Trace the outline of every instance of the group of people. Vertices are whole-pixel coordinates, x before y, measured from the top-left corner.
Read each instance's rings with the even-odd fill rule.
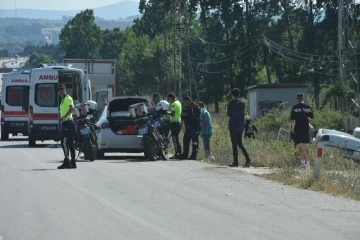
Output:
[[[172,136],[172,140],[174,144],[175,153],[172,159],[189,159],[196,160],[199,148],[199,137],[202,138],[206,157],[211,157],[211,146],[210,141],[213,131],[211,116],[205,107],[204,103],[200,102],[196,103],[188,96],[183,97],[182,104],[177,98],[174,93],[168,93],[167,100],[170,104],[170,109],[168,113],[170,117],[170,125]],[[233,162],[229,167],[236,167],[239,165],[238,158],[238,148],[241,149],[245,158],[245,167],[249,167],[252,161],[246,149],[243,145],[242,138],[243,132],[245,131],[244,137],[254,138],[257,131],[257,127],[250,122],[250,118],[246,117],[246,123],[244,122],[245,118],[245,103],[240,100],[240,90],[236,88],[231,91],[232,100],[227,107],[227,115],[229,118],[229,129],[233,152]],[[154,93],[152,102],[150,104],[151,107],[155,107],[161,100],[161,95],[158,93]],[[182,122],[184,125],[183,150],[179,140],[179,135],[182,128]],[[189,157],[190,141],[192,144],[192,151]]]
[[[167,94],[167,100],[170,104],[170,110],[167,112],[170,117],[170,125],[175,152],[173,159],[189,159],[196,160],[199,146],[199,137],[203,138],[203,142],[206,158],[211,155],[210,139],[213,134],[213,130],[211,116],[202,102],[196,103],[188,96],[183,97],[183,105],[177,98],[174,93]],[[233,161],[230,167],[236,167],[239,165],[238,158],[238,148],[240,148],[245,158],[245,163],[244,167],[249,167],[252,161],[242,141],[242,135],[245,130],[245,137],[255,138],[254,132],[258,131],[255,125],[252,124],[249,117],[245,117],[245,103],[240,98],[240,93],[239,89],[235,88],[231,90],[232,101],[228,104],[227,111],[227,115],[229,118],[229,129],[233,153]],[[299,151],[301,162],[300,168],[310,168],[311,155],[309,148],[310,139],[309,130],[309,121],[314,118],[313,111],[309,105],[304,103],[304,94],[300,93],[297,96],[298,105],[293,106],[290,117],[291,123],[291,131],[293,135],[293,139]],[[58,89],[59,94],[62,99],[60,106],[60,116],[62,123],[62,138],[61,143],[65,156],[63,164],[58,169],[76,168],[75,155],[75,149],[73,141],[74,121],[73,123],[72,114],[74,110],[74,103],[72,98],[68,95],[64,84],[59,84]],[[161,101],[161,95],[154,92],[153,97],[152,105],[155,106]],[[183,151],[180,142],[179,137],[182,127],[182,123],[184,123]],[[192,151],[189,158],[190,141],[192,144]],[[71,156],[71,161],[69,158],[69,152]]]

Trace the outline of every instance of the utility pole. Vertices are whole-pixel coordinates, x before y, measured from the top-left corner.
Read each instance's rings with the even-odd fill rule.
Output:
[[[178,38],[178,48],[179,60],[179,64],[178,83],[178,95],[181,99],[183,97],[182,94],[182,77],[183,79],[182,72],[182,33],[181,35],[182,27],[182,18],[181,20],[182,14],[182,2],[181,0],[177,0],[178,6],[177,17],[178,25],[178,29],[180,33],[180,35]]]
[[[349,86],[354,87],[357,91],[356,97],[357,101],[352,100],[358,108],[358,112],[360,115],[360,105],[359,78],[358,74],[357,65],[356,53],[357,47],[355,27],[355,14],[356,0],[339,0],[338,13],[338,50],[340,63],[339,70],[339,80]],[[349,96],[344,96],[344,111],[349,113]],[[349,121],[347,124],[349,128]]]
[[[16,0],[15,3],[15,18],[17,18],[17,9]]]
[[[269,63],[269,55],[270,49],[268,44],[264,38],[263,50],[264,64],[266,68],[266,71],[268,84],[271,84],[271,79]],[[265,32],[263,24],[260,24],[260,28],[263,36],[265,37]]]

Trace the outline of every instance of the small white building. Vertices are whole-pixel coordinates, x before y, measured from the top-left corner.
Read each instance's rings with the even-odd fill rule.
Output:
[[[115,68],[116,60],[106,59],[63,59],[63,62],[66,63],[72,64],[72,67],[82,69],[88,73],[89,78],[91,82],[92,91],[93,93],[99,90],[109,88],[113,88],[113,96],[115,96]]]
[[[289,108],[298,103],[296,97],[298,92],[304,93],[306,99],[308,92],[309,86],[305,83],[276,83],[274,84],[263,84],[251,86],[247,88],[248,92],[249,106],[249,116],[252,118],[257,118],[262,116],[272,109],[280,106],[280,104],[284,104],[284,108]]]

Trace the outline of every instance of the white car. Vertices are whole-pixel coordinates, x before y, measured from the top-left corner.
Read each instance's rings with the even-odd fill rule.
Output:
[[[97,158],[102,158],[106,152],[115,152],[138,153],[143,152],[143,147],[141,144],[141,138],[138,137],[138,131],[136,128],[134,119],[130,116],[129,109],[130,105],[142,102],[148,104],[146,97],[132,96],[113,97],[102,110],[99,114],[99,117],[95,125],[96,132],[98,140]]]
[[[359,139],[352,135],[344,132],[334,130],[326,129],[319,129],[316,136],[314,140],[314,142],[323,142],[324,144],[324,151],[325,151],[332,148],[337,148],[342,149],[343,153],[344,156],[358,160],[360,160],[360,139]]]

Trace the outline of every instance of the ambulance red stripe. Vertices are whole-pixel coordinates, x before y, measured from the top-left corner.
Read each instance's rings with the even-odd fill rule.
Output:
[[[34,113],[33,116],[33,120],[58,120],[59,118],[58,119],[58,114],[56,113]]]
[[[28,116],[28,113],[20,111],[5,111],[3,113],[5,118],[6,117],[24,117]]]

